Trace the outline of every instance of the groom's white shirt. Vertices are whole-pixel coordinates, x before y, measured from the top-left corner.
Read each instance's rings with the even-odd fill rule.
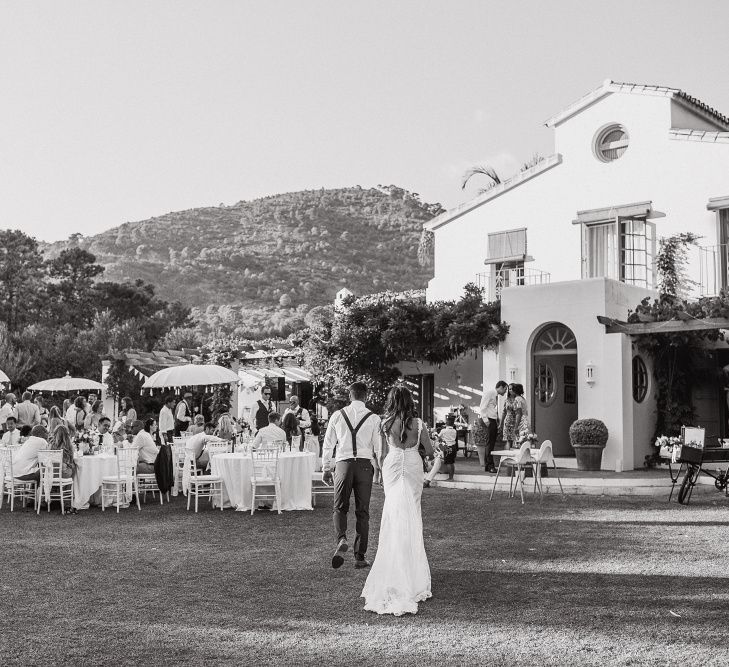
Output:
[[[349,405],[333,414],[329,420],[323,445],[322,466],[323,470],[330,470],[333,451],[336,445],[336,457],[335,462],[353,458],[352,438],[348,427],[340,412],[345,411],[354,429],[369,410],[362,401],[352,401]],[[381,421],[378,415],[371,415],[357,432],[357,459],[369,459],[374,460],[374,453],[380,445],[380,427]]]

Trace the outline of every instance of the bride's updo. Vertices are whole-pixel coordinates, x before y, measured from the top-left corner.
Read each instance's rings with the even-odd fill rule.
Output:
[[[414,402],[410,390],[403,385],[395,385],[390,389],[385,403],[384,416],[382,424],[383,432],[387,435],[389,435],[395,421],[400,420],[401,427],[400,438],[401,443],[406,442],[407,432],[410,427],[410,423],[414,416],[415,410]]]

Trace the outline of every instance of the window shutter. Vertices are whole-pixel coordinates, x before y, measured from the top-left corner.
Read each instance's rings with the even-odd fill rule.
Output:
[[[525,259],[527,252],[527,245],[526,228],[511,230],[493,233],[488,234],[487,264],[512,259]]]

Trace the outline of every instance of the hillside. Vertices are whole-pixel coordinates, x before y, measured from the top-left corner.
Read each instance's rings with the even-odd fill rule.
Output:
[[[43,246],[48,257],[73,244],[92,252],[106,269],[103,279],[121,281],[140,278],[157,286],[159,296],[195,307],[197,316],[211,320],[212,328],[226,318],[258,320],[263,316],[274,323],[296,314],[299,318],[315,306],[331,304],[337,291],[345,286],[356,294],[423,288],[433,272],[418,265],[417,250],[422,224],[440,211],[440,206],[421,203],[418,196],[394,186],[365,189],[359,187],[287,193],[227,206],[188,209],[137,222],[128,222],[93,237],[74,236],[68,241]]]

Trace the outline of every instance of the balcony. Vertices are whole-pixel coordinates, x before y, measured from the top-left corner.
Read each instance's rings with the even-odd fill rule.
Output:
[[[727,287],[728,283],[729,257],[729,245],[723,244],[715,246],[700,247],[700,296],[718,296],[721,290]]]
[[[485,298],[489,301],[500,299],[502,289],[507,287],[541,285],[550,283],[551,274],[537,269],[523,267],[507,268],[497,268],[495,265],[490,272],[481,273],[477,274],[477,283],[480,288],[484,289],[485,293]]]

